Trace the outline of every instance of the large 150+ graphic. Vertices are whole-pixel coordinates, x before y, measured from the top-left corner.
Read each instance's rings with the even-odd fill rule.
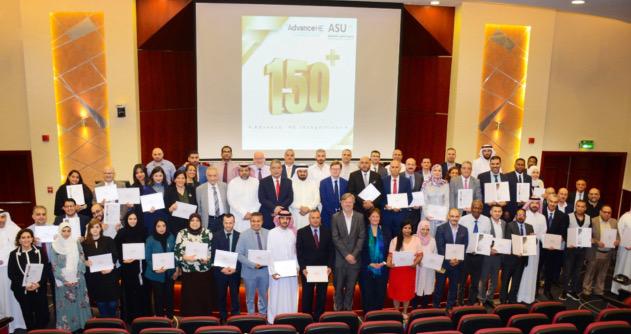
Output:
[[[352,148],[354,118],[357,18],[291,17],[269,16],[243,16],[242,24],[242,149],[283,149],[290,147],[297,149],[337,149]]]

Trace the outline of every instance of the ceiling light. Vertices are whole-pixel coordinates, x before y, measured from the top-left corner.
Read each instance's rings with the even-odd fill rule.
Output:
[[[571,3],[573,5],[581,5],[585,4],[585,1],[583,0],[572,0]]]
[[[432,0],[431,2],[430,0],[430,5],[434,5],[435,6],[440,4],[440,1],[436,0]]]

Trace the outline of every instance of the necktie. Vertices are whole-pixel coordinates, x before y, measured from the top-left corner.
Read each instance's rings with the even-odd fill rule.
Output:
[[[520,173],[518,176],[518,182],[520,183],[524,182],[522,180],[522,176]]]
[[[498,175],[494,175],[495,181],[495,182],[499,182],[498,177]]]
[[[524,235],[523,223],[518,223],[520,229],[520,233],[523,237]]]
[[[227,174],[228,170],[228,162],[225,162],[223,172],[223,182],[226,183],[228,182],[227,178],[228,172]]]
[[[262,168],[258,168],[258,180],[260,181],[262,178]]]
[[[550,228],[551,222],[553,218],[553,214],[551,211],[548,215],[548,219],[547,224],[549,229]]]
[[[479,232],[478,227],[478,223],[477,219],[474,223],[474,227],[473,232],[474,234]]]
[[[278,201],[279,197],[280,191],[280,185],[279,180],[278,178],[274,179],[276,180],[276,198]]]
[[[368,172],[364,172],[363,174],[364,178],[363,176],[364,181],[364,185],[367,186],[369,182],[368,183],[369,179],[368,176]]]
[[[339,195],[338,180],[335,180],[334,183],[334,197],[338,200],[340,199]]]
[[[468,189],[468,179],[465,179],[464,182],[464,189]]]
[[[227,233],[228,245],[228,251],[231,252],[232,252],[232,241],[231,239],[232,233]]]
[[[397,194],[398,192],[397,182],[397,178],[393,178],[393,187],[392,192],[393,194]]]
[[[256,234],[257,242],[259,250],[262,250],[263,249],[261,240],[260,235],[260,234],[257,230]]]
[[[319,248],[319,244],[318,229],[314,229],[314,239],[316,248]]]
[[[408,180],[410,181],[411,188],[414,189],[414,175],[410,175],[412,176],[408,176]]]
[[[217,190],[215,185],[212,186],[213,190],[214,203],[215,211],[215,216],[219,216],[220,215],[220,211],[218,195]]]

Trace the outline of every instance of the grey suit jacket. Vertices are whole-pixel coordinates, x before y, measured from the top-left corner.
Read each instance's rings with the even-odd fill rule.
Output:
[[[255,232],[251,229],[247,229],[240,234],[235,251],[238,255],[238,261],[242,264],[241,277],[245,279],[249,279],[259,277],[269,277],[268,270],[266,266],[256,270],[254,263],[248,260],[248,250],[252,249],[257,250],[258,248],[258,244]],[[261,243],[264,250],[267,249],[268,230],[262,227],[259,232],[260,232]]]
[[[208,204],[208,191],[209,183],[207,182],[196,188],[196,198],[198,209],[198,213],[201,215],[203,227],[207,228],[208,226],[209,207]],[[217,184],[219,195],[225,209],[225,213],[229,213],[230,210],[227,199],[227,185],[220,181]]]
[[[451,179],[450,184],[450,204],[451,208],[457,208],[458,204],[458,190],[464,189],[464,185],[461,176]],[[482,196],[481,191],[480,183],[478,179],[470,175],[468,188],[473,190],[473,200],[483,200]],[[459,211],[462,213],[462,210]]]
[[[331,225],[333,242],[336,250],[336,256],[335,260],[336,266],[346,266],[354,268],[359,268],[361,265],[361,251],[366,238],[366,235],[364,223],[364,217],[361,213],[354,211],[352,216],[350,234],[348,232],[344,215],[342,211],[339,211],[332,216]],[[351,265],[345,259],[345,257],[350,254],[356,258],[356,263]]]

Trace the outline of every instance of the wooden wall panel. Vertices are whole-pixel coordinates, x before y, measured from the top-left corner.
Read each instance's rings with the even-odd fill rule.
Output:
[[[31,151],[0,151],[0,184],[0,208],[9,212],[14,222],[22,227],[27,227],[32,223],[31,216],[31,212],[35,204],[35,195],[33,173]],[[54,216],[51,209],[48,214],[51,221]]]

